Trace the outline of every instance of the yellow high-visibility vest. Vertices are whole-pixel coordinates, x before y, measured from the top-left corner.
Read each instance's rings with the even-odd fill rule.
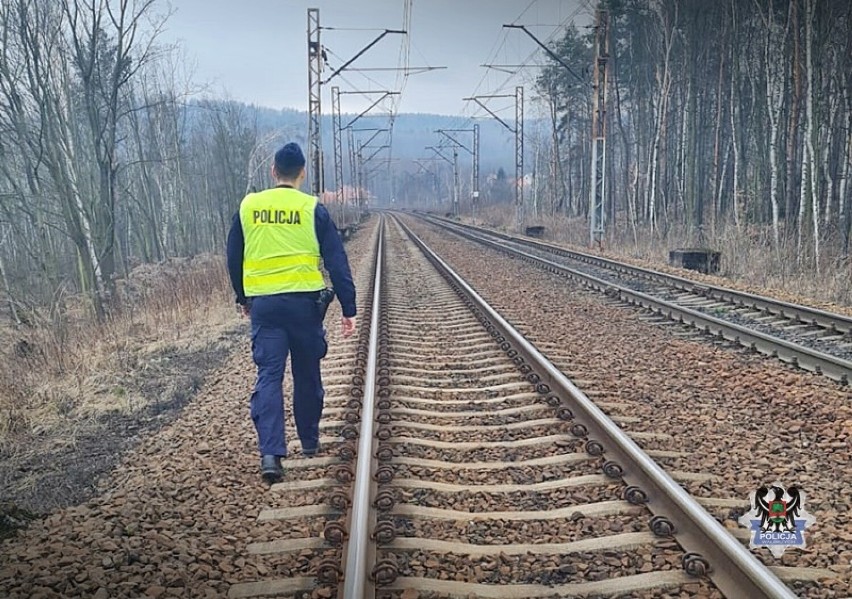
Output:
[[[241,203],[239,213],[244,236],[243,281],[245,296],[250,297],[280,293],[317,291],[324,288],[324,281],[319,267],[320,250],[315,231],[315,211],[318,199],[294,189],[278,187],[247,195]]]

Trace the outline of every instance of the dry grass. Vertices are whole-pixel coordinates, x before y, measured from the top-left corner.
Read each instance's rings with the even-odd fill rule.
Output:
[[[21,436],[43,436],[61,426],[69,429],[69,434],[61,436],[65,443],[73,443],[75,424],[98,417],[109,411],[132,413],[161,398],[144,393],[146,373],[159,372],[158,365],[176,355],[184,355],[213,346],[238,322],[222,257],[201,256],[193,259],[176,259],[157,265],[144,265],[133,270],[128,278],[119,282],[117,295],[106,321],[98,323],[79,305],[69,301],[50,318],[29,318],[34,325],[0,329],[0,449]]]
[[[609,235],[603,252],[589,249],[588,223],[583,219],[569,219],[560,215],[537,219],[529,218],[527,224],[545,224],[547,240],[568,245],[584,251],[592,251],[645,266],[756,293],[768,294],[789,301],[811,305],[852,315],[852,261],[832,256],[831,244],[825,242],[819,270],[815,268],[812,256],[798,251],[795,242],[786,243],[777,251],[772,250],[772,229],[754,227],[739,229],[733,225],[721,226],[701,240],[684,230],[672,229],[663,234],[639,231],[635,239],[625,223]],[[668,250],[680,247],[694,247],[699,244],[722,251],[721,277],[709,277],[696,273],[668,267]],[[491,207],[481,211],[477,222],[508,232],[519,232],[523,229],[515,224],[513,209]]]

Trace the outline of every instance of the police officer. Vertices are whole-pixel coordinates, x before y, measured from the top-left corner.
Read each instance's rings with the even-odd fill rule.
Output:
[[[298,191],[305,178],[305,158],[298,144],[289,143],[276,152],[272,169],[276,187],[245,196],[233,221],[227,244],[228,269],[237,302],[251,319],[252,355],[258,371],[256,384],[251,399],[251,414],[258,436],[262,477],[269,483],[281,481],[283,472],[280,459],[287,456],[282,385],[286,358],[290,353],[293,372],[293,407],[295,421],[304,456],[314,456],[320,451],[319,428],[324,395],[319,363],[328,351],[322,321],[324,310],[320,303],[320,292],[325,286],[319,265],[322,258],[342,308],[342,331],[345,338],[355,331],[355,290],[347,258],[336,228],[326,208],[314,197]]]

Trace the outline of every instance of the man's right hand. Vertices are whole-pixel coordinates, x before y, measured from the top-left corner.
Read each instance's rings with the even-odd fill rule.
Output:
[[[356,317],[342,317],[341,321],[342,323],[342,332],[344,339],[349,337],[355,332],[356,326]]]

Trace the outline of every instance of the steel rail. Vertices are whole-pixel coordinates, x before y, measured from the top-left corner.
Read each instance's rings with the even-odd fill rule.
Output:
[[[847,360],[781,339],[717,317],[640,292],[548,260],[496,242],[465,230],[450,227],[449,230],[462,237],[541,266],[550,271],[579,281],[585,285],[611,296],[616,296],[623,301],[646,308],[683,324],[690,325],[704,332],[741,345],[749,349],[825,376],[846,385],[852,378],[852,362]]]
[[[670,523],[669,530],[687,552],[683,566],[695,574],[708,574],[713,582],[727,597],[757,599],[795,599],[795,594],[733,537],[623,431],[540,352],[516,330],[401,221],[397,219],[402,228],[449,282],[468,298],[481,321],[504,347],[509,343],[510,351],[514,351],[533,368],[533,373],[540,377],[539,390],[555,394],[572,413],[575,423],[571,430],[575,435],[589,439],[587,446],[596,441],[610,465],[608,475],[622,479],[646,498],[645,503],[652,513]]]
[[[374,464],[373,458],[375,397],[377,374],[378,337],[383,271],[384,241],[384,217],[380,221],[374,279],[368,355],[367,359],[361,417],[361,428],[358,441],[356,469],[349,526],[349,537],[345,556],[344,581],[342,598],[347,599],[363,599],[375,593],[368,593],[368,546],[371,509],[372,472]]]
[[[706,283],[699,282],[675,275],[622,263],[611,259],[561,247],[554,244],[518,237],[472,225],[448,220],[432,215],[418,215],[439,223],[475,231],[516,243],[574,259],[612,270],[641,277],[648,280],[661,282],[681,290],[732,303],[738,306],[747,307],[783,317],[825,328],[841,334],[852,334],[852,318],[820,309],[748,293]]]

